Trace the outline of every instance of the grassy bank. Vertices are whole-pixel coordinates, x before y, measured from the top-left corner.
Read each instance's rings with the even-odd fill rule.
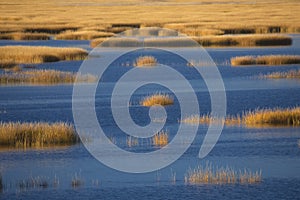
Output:
[[[76,48],[61,48],[55,47],[35,46],[4,46],[0,48],[0,68],[4,68],[14,66],[17,64],[24,64],[49,62],[53,62],[63,60],[81,60],[85,58],[88,54],[84,49]]]
[[[174,103],[174,100],[172,96],[167,94],[166,94],[156,93],[158,94],[150,95],[142,99],[140,103],[142,106],[146,106],[148,107],[158,105],[164,106],[171,105]]]
[[[151,56],[141,56],[137,58],[134,62],[133,66],[138,67],[152,67],[157,65],[158,63],[155,57]]]
[[[231,35],[211,36],[197,37],[193,37],[193,39],[203,46],[206,47],[210,47],[210,46],[214,47],[237,46],[249,47],[254,46],[274,46],[291,45],[292,43],[292,39],[288,36],[276,34],[247,34],[243,35]]]
[[[194,169],[189,170],[186,175],[185,178],[185,182],[191,184],[234,184],[238,183],[243,184],[252,184],[261,182],[262,178],[261,171],[251,172],[250,170],[236,171],[233,169],[226,167],[227,168],[218,167],[214,167],[210,165],[205,166],[207,167],[199,166]]]
[[[0,76],[0,85],[13,84],[51,84],[70,83],[74,83],[76,79],[77,78],[77,82],[94,82],[97,80],[95,76],[88,74],[84,75],[79,73],[78,78],[76,73],[70,72],[66,72],[55,70],[29,70],[27,71],[9,72],[1,73]]]
[[[243,125],[253,127],[258,126],[300,126],[300,107],[293,108],[289,108],[283,109],[278,108],[274,109],[258,109],[254,111],[250,111],[246,112],[241,116],[229,116],[224,119],[219,119],[215,119],[208,115],[196,116],[198,115],[187,117],[182,120],[183,123],[194,124],[207,124],[216,122],[220,122],[220,120],[223,120],[226,125]]]
[[[50,38],[50,36],[48,34],[44,33],[29,33],[19,32],[15,32],[13,33],[6,33],[0,34],[0,40],[49,40]]]
[[[9,122],[6,123],[2,122],[0,124],[0,146],[21,147],[38,147],[49,146],[62,145],[73,144],[79,142],[79,139],[72,124],[65,123],[59,122],[55,123],[37,122],[31,123]]]
[[[231,64],[232,66],[249,65],[279,65],[296,64],[300,64],[300,56],[296,55],[266,55],[262,56],[245,56],[235,57],[231,58]]]
[[[266,75],[262,75],[261,78],[278,79],[300,79],[300,70],[289,70],[291,71],[283,72],[276,72],[270,73]]]

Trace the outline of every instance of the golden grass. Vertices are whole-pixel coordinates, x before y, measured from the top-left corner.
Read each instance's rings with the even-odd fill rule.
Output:
[[[104,38],[114,36],[114,33],[107,32],[91,31],[68,31],[61,33],[55,36],[55,39],[62,40],[91,40],[97,38]]]
[[[55,47],[35,46],[4,46],[0,48],[0,68],[4,68],[13,66],[17,64],[41,63],[46,62],[53,62],[63,60],[81,60],[85,58],[88,54],[84,49],[76,48],[61,48]]]
[[[274,46],[291,45],[292,43],[292,39],[288,36],[277,34],[245,34],[241,35],[227,35],[213,36],[193,37],[191,37],[201,45],[206,47],[213,46],[219,47],[226,46],[243,46],[247,47],[254,46]]]
[[[86,75],[81,74],[77,77],[77,73],[71,72],[66,72],[55,70],[28,70],[26,71],[18,71],[14,73],[10,72],[1,73],[0,76],[0,85],[15,84],[53,84],[70,83],[79,82],[94,82],[98,79],[94,76],[89,74],[84,74]]]
[[[145,1],[143,2],[135,0],[113,2],[106,0],[100,2],[92,0],[81,6],[82,1],[76,0],[71,0],[63,3],[59,0],[47,1],[43,0],[38,2],[31,0],[25,0],[21,2],[17,0],[4,0],[1,5],[5,12],[0,16],[1,32],[15,31],[36,32],[41,32],[53,34],[59,33],[66,30],[76,30],[80,28],[84,28],[102,26],[113,32],[121,31],[129,27],[146,26],[164,26],[179,29],[214,29],[222,31],[225,33],[252,33],[253,29],[257,33],[286,33],[299,32],[299,16],[298,12],[300,7],[299,3],[295,0],[291,0],[275,2],[271,0],[264,0],[253,3],[246,0],[213,0],[208,2],[204,0],[190,1],[185,1],[181,0],[175,1],[169,0],[153,4]],[[108,10],[107,2],[110,5]]]
[[[50,38],[51,37],[47,34],[43,33],[27,33],[19,32],[16,32],[12,33],[8,33],[0,34],[0,39],[3,40],[49,40]]]
[[[234,184],[238,183],[243,184],[252,184],[261,182],[262,178],[261,173],[261,171],[252,172],[248,170],[240,171],[238,172],[231,168],[225,167],[227,168],[219,167],[214,167],[211,165],[206,165],[206,167],[200,166],[194,169],[190,169],[187,173],[185,177],[185,182],[191,184]]]
[[[259,126],[300,126],[300,107],[296,107],[294,108],[290,108],[282,109],[278,108],[272,109],[258,109],[254,111],[250,111],[246,112],[241,116],[228,116],[224,119],[213,118],[209,115],[201,115],[203,116],[195,115],[184,118],[181,122],[189,124],[203,124],[218,123],[223,122],[227,125],[243,125],[251,127]]]
[[[159,131],[159,132],[155,134],[152,138],[152,141],[153,145],[158,146],[164,146],[168,144],[168,132],[166,131]]]
[[[78,137],[73,126],[73,125],[67,123],[59,122],[54,123],[38,122],[29,123],[11,122],[0,122],[0,145],[2,146],[21,147],[25,148],[26,147],[36,147],[51,146],[60,145],[73,144],[80,141]]]
[[[300,70],[289,70],[291,71],[283,72],[276,72],[270,73],[266,75],[262,75],[261,77],[263,78],[278,79],[300,79]]]
[[[98,38],[91,40],[90,45],[93,49],[94,48],[101,44],[102,42],[108,39],[109,38],[102,37],[104,38]]]
[[[139,57],[135,60],[133,65],[136,67],[152,67],[157,65],[158,63],[155,57],[151,56],[141,56]]]
[[[296,64],[300,64],[300,56],[296,55],[266,55],[262,56],[245,56],[235,57],[231,58],[231,64],[232,66],[249,65],[279,65]]]
[[[164,106],[171,105],[174,103],[174,100],[172,96],[167,94],[166,94],[156,93],[158,94],[151,95],[144,98],[142,100],[140,103],[142,106],[146,106],[148,107],[158,105]]]

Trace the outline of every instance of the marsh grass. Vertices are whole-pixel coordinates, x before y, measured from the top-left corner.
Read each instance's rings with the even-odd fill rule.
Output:
[[[193,37],[193,39],[203,46],[207,47],[212,46],[244,46],[248,47],[253,46],[276,46],[291,45],[292,43],[292,39],[288,36],[277,34],[243,34],[241,35],[229,35],[213,36]]]
[[[43,33],[31,33],[17,32],[13,32],[15,33],[10,33],[0,34],[0,39],[3,40],[49,40],[50,38],[51,37],[47,34]]]
[[[97,38],[105,38],[110,37],[116,35],[113,33],[108,32],[90,31],[67,31],[62,33],[61,33],[55,36],[55,39],[60,40],[91,40]]]
[[[300,70],[289,70],[291,71],[283,72],[276,72],[270,73],[266,75],[262,75],[260,76],[261,78],[278,79],[300,79]]]
[[[138,138],[130,136],[129,135],[126,139],[126,143],[128,147],[132,147],[137,146],[139,145],[139,141]]]
[[[102,45],[100,44],[109,38],[105,37],[102,37],[104,38],[98,38],[91,40],[90,45],[90,47],[94,48],[100,45]]]
[[[82,82],[94,82],[98,79],[94,76],[89,74],[79,74],[72,72],[66,72],[55,70],[28,70],[24,71],[18,71],[14,73],[10,72],[1,73],[0,76],[0,85],[19,84],[50,84],[48,85],[54,84],[69,83],[73,83],[76,81],[77,83]]]
[[[160,147],[164,146],[168,144],[169,134],[167,131],[159,131],[159,132],[155,134],[152,138],[152,144],[156,146],[160,146]]]
[[[158,93],[156,94],[150,95],[142,99],[140,103],[143,106],[149,107],[152,106],[159,105],[163,106],[172,105],[174,104],[174,100],[172,96],[168,94],[164,94]]]
[[[247,56],[235,57],[231,58],[231,64],[232,66],[247,65],[279,65],[296,64],[300,64],[300,56],[296,55],[266,55],[262,56]]]
[[[158,63],[156,58],[152,56],[141,56],[139,57],[134,61],[133,66],[138,67],[152,67],[157,65]]]
[[[181,122],[189,124],[205,124],[225,122],[224,123],[229,126],[238,125],[244,125],[250,127],[273,126],[300,126],[300,110],[299,106],[294,108],[280,109],[281,108],[269,109],[258,109],[251,111],[246,112],[241,116],[228,116],[224,119],[219,118],[214,118],[209,115],[201,115],[203,116],[195,115],[184,118]]]
[[[84,49],[76,48],[60,48],[56,47],[36,46],[4,46],[0,48],[0,68],[4,68],[13,66],[17,64],[28,64],[35,63],[54,62],[64,60],[81,60],[85,59],[88,54]]]
[[[231,168],[227,167],[226,168],[220,167],[215,167],[208,163],[205,167],[201,166],[199,166],[194,169],[190,169],[185,176],[185,182],[191,184],[238,184],[236,183],[245,184],[252,184],[261,182],[261,171],[252,172],[249,170],[240,171],[238,172]]]
[[[40,147],[66,145],[73,144],[79,142],[79,138],[74,128],[71,124],[60,122],[53,123],[39,122],[28,123],[14,122],[0,122],[0,146],[15,147],[19,148],[34,147],[38,148]]]

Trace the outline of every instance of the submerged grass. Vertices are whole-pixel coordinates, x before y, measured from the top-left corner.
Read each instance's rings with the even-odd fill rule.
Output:
[[[261,171],[252,172],[249,170],[239,171],[239,172],[234,170],[234,169],[227,167],[226,168],[220,167],[213,167],[212,165],[208,164],[204,167],[202,166],[198,166],[198,167],[194,169],[190,169],[187,173],[185,177],[185,181],[186,183],[195,184],[234,184],[238,183],[245,184],[252,184],[261,182],[262,178]]]
[[[146,106],[148,107],[158,105],[164,106],[171,105],[174,103],[174,100],[172,96],[167,94],[166,94],[156,93],[158,94],[151,95],[144,98],[142,100],[140,103],[142,106]]]
[[[0,68],[4,68],[13,66],[17,64],[24,64],[37,63],[52,62],[63,60],[81,60],[85,59],[88,54],[84,49],[76,48],[60,48],[56,47],[36,46],[4,46],[0,48]]]
[[[224,119],[220,119],[214,118],[209,115],[202,115],[204,116],[195,115],[187,117],[182,120],[183,123],[194,124],[203,124],[216,123],[222,121],[227,125],[243,125],[251,127],[270,126],[300,126],[300,107],[293,108],[289,108],[283,109],[278,108],[272,109],[258,109],[254,111],[245,112],[242,116],[229,116]]]
[[[36,147],[51,146],[60,145],[73,144],[79,142],[79,138],[77,134],[73,125],[67,123],[59,122],[54,123],[38,122],[29,123],[13,122],[0,122],[0,146],[15,147],[19,147],[23,148],[30,147]]]
[[[266,55],[262,56],[245,56],[235,57],[231,58],[231,64],[232,66],[249,65],[279,65],[296,64],[300,64],[300,56],[296,55]]]
[[[17,84],[56,84],[65,83],[84,82],[94,82],[98,79],[94,76],[89,74],[79,74],[72,72],[66,72],[55,70],[28,70],[26,71],[18,71],[14,73],[10,72],[1,73],[0,76],[0,85]]]
[[[270,73],[266,75],[262,75],[261,78],[278,79],[300,79],[300,70],[289,70],[291,71],[283,72],[276,72]]]
[[[152,56],[141,56],[139,57],[135,60],[133,65],[136,67],[152,67],[156,65],[158,64],[156,63],[158,63],[156,58]]]

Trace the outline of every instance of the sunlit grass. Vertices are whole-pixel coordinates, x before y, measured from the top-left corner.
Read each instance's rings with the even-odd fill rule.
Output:
[[[245,184],[252,184],[261,182],[262,178],[261,173],[261,171],[252,172],[249,170],[239,171],[239,172],[234,170],[234,169],[227,167],[226,168],[220,167],[214,167],[211,165],[207,164],[206,167],[200,166],[199,166],[194,169],[189,169],[185,177],[185,182],[191,184],[234,184],[238,183]]]
[[[97,38],[104,38],[114,36],[114,33],[105,32],[93,31],[68,31],[61,33],[55,36],[55,39],[62,40],[89,40]]]
[[[0,39],[3,40],[49,40],[50,38],[51,37],[47,34],[45,33],[29,33],[17,32],[13,32],[15,33],[10,33],[0,34]]]
[[[29,70],[25,71],[9,72],[0,73],[0,85],[17,84],[51,84],[70,83],[79,82],[94,82],[98,79],[96,77],[90,74],[79,74],[72,72],[67,72],[55,70]]]
[[[53,146],[60,145],[73,144],[79,142],[78,136],[73,125],[67,123],[59,122],[54,123],[38,122],[27,123],[15,122],[0,122],[0,146],[19,147],[23,148],[30,147],[37,147],[37,148],[45,146]]]
[[[152,138],[152,141],[153,145],[158,146],[164,146],[168,144],[169,134],[167,131],[159,131],[159,132],[155,134]]]
[[[168,94],[164,94],[158,93],[156,94],[150,95],[142,99],[140,103],[142,106],[146,106],[148,107],[158,105],[164,106],[171,105],[174,103],[174,100],[172,96]]]
[[[136,67],[152,67],[157,65],[158,63],[156,58],[152,56],[141,56],[139,57],[135,60],[133,65]]]
[[[56,47],[36,46],[4,46],[0,48],[0,68],[4,68],[13,66],[17,64],[25,64],[36,63],[53,62],[63,60],[81,60],[85,59],[88,54],[84,49],[76,48],[62,48]]]
[[[300,79],[300,70],[289,70],[291,71],[283,72],[276,72],[270,73],[266,75],[262,75],[261,77],[263,78],[278,79]]]
[[[294,55],[266,55],[262,56],[247,56],[235,57],[231,58],[231,64],[232,66],[249,65],[277,65],[296,64],[300,64],[300,56]]]
[[[224,119],[214,118],[209,115],[195,115],[184,118],[181,122],[189,124],[203,124],[218,123],[223,122],[227,125],[243,125],[252,127],[259,126],[300,126],[300,110],[299,106],[294,108],[290,108],[282,109],[278,108],[272,109],[258,109],[251,111],[246,112],[241,116],[228,116]]]

